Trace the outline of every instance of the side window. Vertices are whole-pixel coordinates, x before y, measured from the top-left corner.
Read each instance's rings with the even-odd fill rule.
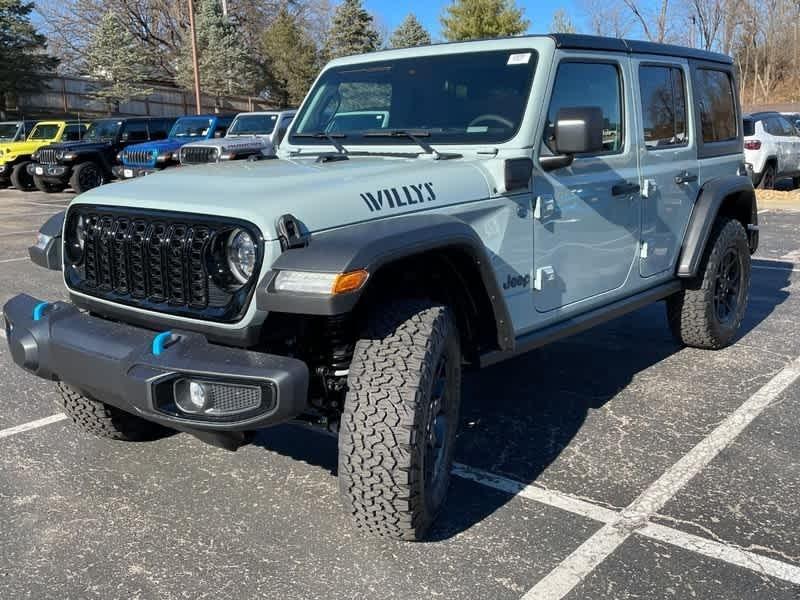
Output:
[[[280,122],[274,139],[274,144],[276,147],[280,145],[294,117],[283,117]]]
[[[149,140],[159,140],[166,139],[174,122],[169,120],[159,119],[149,121]]]
[[[642,66],[639,71],[639,78],[645,145],[649,149],[687,145],[686,103],[685,86],[683,72],[680,68],[661,66]]]
[[[569,61],[559,64],[548,111],[544,142],[554,151],[553,140],[555,124],[558,112],[561,108],[595,106],[602,108],[604,124],[603,129],[603,145],[605,153],[617,153],[622,151],[624,142],[622,100],[622,83],[619,69],[615,64],[603,63],[573,62]]]
[[[123,139],[129,142],[136,142],[145,141],[148,139],[148,135],[146,122],[142,121],[133,121],[126,123],[125,130],[123,134]]]
[[[785,136],[791,136],[795,135],[793,126],[791,124],[785,117],[781,116],[776,117],[777,126],[780,132],[778,135]]]
[[[703,142],[709,143],[733,140],[737,137],[737,125],[735,104],[731,78],[727,72],[704,68],[697,70],[696,83],[696,93],[699,106],[701,129]]]
[[[77,141],[81,140],[84,130],[83,126],[77,125],[68,125],[65,129],[63,137],[63,141]]]

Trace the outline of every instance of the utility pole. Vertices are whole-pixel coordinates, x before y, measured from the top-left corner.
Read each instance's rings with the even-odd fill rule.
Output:
[[[194,85],[196,108],[196,114],[201,114],[202,110],[200,84],[200,77],[198,55],[196,30],[195,26],[194,5],[193,0],[188,0],[189,18],[192,46],[192,54],[194,77]]]

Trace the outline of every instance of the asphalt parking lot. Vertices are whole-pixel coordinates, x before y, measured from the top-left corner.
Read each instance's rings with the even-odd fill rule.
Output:
[[[800,212],[767,209],[760,214],[762,246],[754,262],[751,304],[739,342],[724,351],[708,352],[679,348],[670,337],[662,305],[652,306],[596,329],[466,378],[456,471],[446,510],[427,543],[403,544],[366,538],[354,532],[337,498],[335,439],[298,425],[260,432],[255,443],[231,454],[181,434],[146,444],[124,444],[89,438],[59,416],[53,386],[14,367],[4,344],[0,344],[0,599],[168,599],[557,598],[800,599]],[[0,190],[0,304],[21,291],[50,301],[66,297],[58,275],[31,265],[26,250],[40,224],[71,197]]]

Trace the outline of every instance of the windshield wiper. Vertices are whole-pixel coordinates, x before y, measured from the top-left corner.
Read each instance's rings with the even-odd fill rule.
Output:
[[[321,131],[316,132],[304,133],[294,133],[292,137],[304,138],[326,139],[335,147],[339,154],[345,155],[348,154],[348,150],[339,142],[337,138],[341,139],[346,138],[346,134],[336,133],[332,133]]]
[[[430,137],[430,131],[422,130],[387,129],[385,130],[370,130],[363,133],[363,137],[384,138],[388,138],[403,137],[411,140],[423,149],[426,154],[432,155],[434,159],[460,158],[462,155],[454,153],[443,153],[436,150],[426,141],[420,138]]]

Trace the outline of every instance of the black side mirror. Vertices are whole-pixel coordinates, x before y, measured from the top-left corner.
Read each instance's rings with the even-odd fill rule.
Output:
[[[556,151],[561,154],[578,154],[599,152],[603,150],[603,118],[602,109],[598,107],[572,107],[563,108],[558,111],[555,127],[555,141]]]
[[[553,129],[553,143],[555,155],[540,156],[540,163],[543,169],[547,171],[566,167],[572,164],[575,154],[594,153],[603,151],[603,118],[602,109],[598,107],[566,107],[558,111]]]

